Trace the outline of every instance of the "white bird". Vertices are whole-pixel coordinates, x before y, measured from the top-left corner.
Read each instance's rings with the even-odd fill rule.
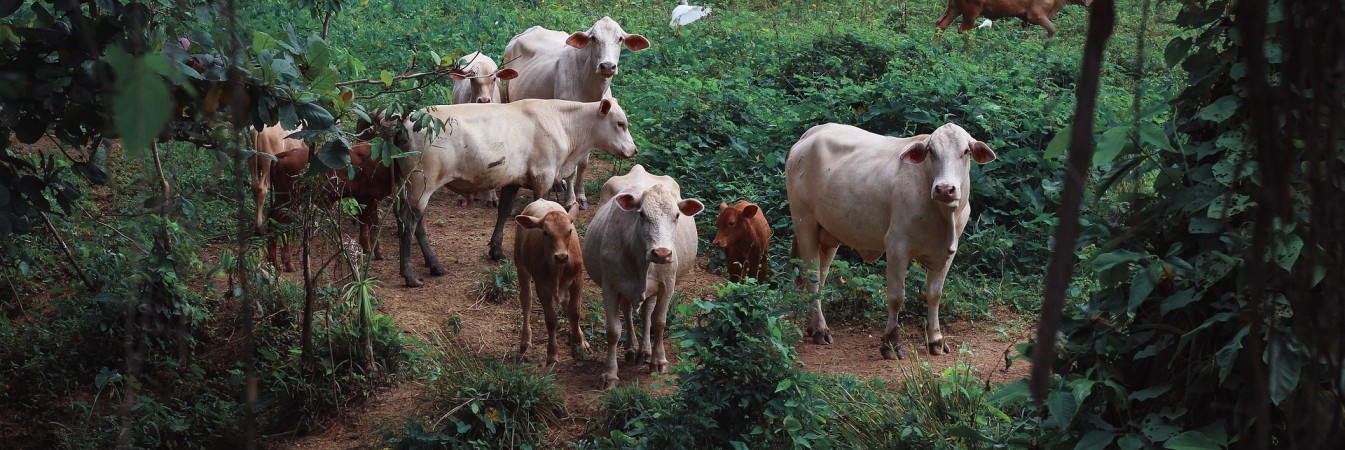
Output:
[[[977,26],[978,29],[984,29],[991,28],[993,22],[989,19],[985,19],[982,23]]]
[[[711,14],[711,8],[703,6],[694,6],[688,5],[687,0],[681,0],[680,5],[675,7],[672,12],[672,18],[670,22],[670,27],[675,27],[687,25]]]

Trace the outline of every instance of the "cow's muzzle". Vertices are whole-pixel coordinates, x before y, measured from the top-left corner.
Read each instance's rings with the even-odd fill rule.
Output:
[[[651,263],[660,264],[666,264],[671,262],[672,258],[672,251],[664,246],[650,251],[649,258]]]
[[[597,73],[601,76],[609,78],[616,75],[618,70],[617,64],[610,62],[603,62],[598,65]]]
[[[491,103],[492,101],[491,97],[486,96],[482,96],[475,99],[476,103]]]
[[[569,262],[570,257],[569,253],[554,253],[553,256],[553,260],[558,264],[565,264]]]

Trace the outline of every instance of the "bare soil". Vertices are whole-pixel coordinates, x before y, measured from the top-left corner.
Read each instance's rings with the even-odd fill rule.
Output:
[[[429,276],[417,249],[411,261],[426,282],[422,288],[406,288],[398,272],[395,230],[389,217],[382,239],[389,260],[375,261],[370,273],[383,283],[376,293],[382,302],[379,313],[390,315],[401,328],[428,341],[430,336],[445,331],[445,320],[458,313],[463,326],[455,341],[469,350],[488,357],[517,359],[521,318],[516,300],[502,304],[478,301],[472,290],[477,280],[498,266],[485,255],[496,212],[481,205],[457,207],[457,196],[442,191],[433,198],[427,212],[427,230],[433,246],[450,274],[439,277]],[[1028,371],[1027,363],[1016,363],[1006,371],[1004,354],[1013,343],[1026,341],[1027,336],[1000,333],[993,322],[959,321],[943,324],[945,337],[955,354],[931,357],[923,354],[923,326],[917,322],[904,324],[906,360],[882,360],[878,347],[881,327],[833,322],[834,344],[826,346],[800,342],[797,349],[805,370],[898,380],[904,368],[927,360],[937,372],[960,361],[977,368],[979,377],[999,384],[1024,377]],[[421,402],[427,387],[407,380],[380,393],[363,404],[344,409],[329,428],[309,435],[276,437],[262,443],[269,448],[298,449],[368,448],[378,444],[384,432],[399,429],[404,417],[432,414]],[[597,414],[605,339],[593,339],[592,330],[586,329],[595,352],[592,360],[576,361],[569,356],[567,327],[562,319],[560,360],[552,369],[565,397],[567,414],[551,425],[544,445],[558,449],[583,436],[586,419]],[[724,282],[723,275],[705,269],[710,249],[702,248],[696,269],[677,285],[679,298],[712,297],[715,286]],[[622,385],[637,384],[646,386],[668,375],[650,375],[645,364],[625,364],[623,358],[619,376]],[[532,323],[534,334],[531,359],[535,364],[545,359],[546,334],[539,307],[534,307]],[[603,179],[613,174],[613,166],[596,158],[588,176]],[[580,222],[587,223],[596,211],[597,189],[588,189],[594,204],[580,214]],[[992,312],[999,321],[1016,320],[1018,316],[1004,307]],[[504,249],[512,251],[513,223],[506,228]],[[598,288],[590,280],[585,287],[586,297],[600,298]],[[668,345],[670,360],[676,362],[676,346]],[[716,204],[722,199],[701,199],[708,204]],[[519,200],[514,211],[520,211],[526,200]],[[519,196],[530,198],[525,189]],[[714,231],[700,230],[702,236]]]

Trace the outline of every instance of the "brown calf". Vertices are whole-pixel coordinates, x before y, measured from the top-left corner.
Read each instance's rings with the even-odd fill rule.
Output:
[[[759,283],[765,283],[769,272],[769,264],[767,258],[771,230],[758,205],[744,201],[740,201],[731,207],[725,203],[719,204],[720,213],[716,221],[717,232],[712,244],[716,248],[722,249],[725,253],[729,281],[741,283],[745,277],[755,278]]]
[[[1041,26],[1048,31],[1048,37],[1053,36],[1056,29],[1051,20],[1066,4],[1074,4],[1086,7],[1091,5],[1092,0],[948,0],[943,16],[936,22],[936,27],[941,31],[945,29],[961,14],[962,22],[959,27],[959,32],[965,32],[975,27],[975,20],[979,15],[991,19],[997,19],[1009,17],[1016,17]]]
[[[527,359],[532,337],[530,322],[533,286],[544,312],[548,337],[546,365],[554,365],[557,360],[557,315],[555,307],[556,299],[564,303],[566,317],[571,326],[571,352],[576,359],[591,349],[579,325],[581,293],[583,281],[584,261],[579,238],[574,226],[579,207],[576,203],[567,211],[557,203],[540,198],[528,205],[516,219],[517,223],[514,252],[518,274],[518,282],[522,312],[522,326],[520,340],[520,354]]]
[[[325,179],[317,185],[321,193],[318,197],[319,204],[328,205],[341,198],[353,198],[362,207],[357,219],[360,223],[359,242],[361,249],[367,254],[372,253],[375,259],[384,259],[380,246],[376,246],[374,240],[379,231],[381,220],[378,206],[381,201],[391,195],[394,190],[393,168],[383,165],[372,158],[370,145],[366,142],[359,142],[350,150],[351,164],[355,172],[354,178],[349,178],[347,169],[329,171],[323,175]],[[309,148],[301,147],[277,154],[278,161],[272,167],[272,180],[275,191],[275,198],[269,215],[280,225],[290,224],[294,218],[283,210],[291,208],[300,194],[298,187],[299,178],[306,172],[309,160]],[[279,255],[281,269],[288,272],[294,271],[288,243],[282,243]],[[277,246],[276,236],[269,238],[267,260],[276,265]]]

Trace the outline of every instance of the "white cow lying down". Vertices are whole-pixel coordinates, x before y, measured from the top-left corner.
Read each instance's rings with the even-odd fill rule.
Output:
[[[849,125],[825,124],[810,128],[789,151],[785,169],[787,194],[795,233],[795,249],[807,274],[820,268],[820,277],[815,281],[806,275],[795,283],[817,294],[840,244],[852,247],[869,263],[886,253],[888,257],[887,276],[888,317],[880,352],[885,359],[904,358],[899,342],[898,312],[904,301],[904,284],[908,264],[913,258],[928,267],[926,344],[931,355],[950,351],[940,332],[938,310],[943,286],[969,215],[970,189],[969,171],[972,161],[984,164],[996,159],[994,151],[951,122],[929,134],[903,138],[878,135]],[[810,313],[807,330],[817,344],[833,341],[818,299]]]
[[[603,187],[604,198],[589,225],[583,245],[584,262],[590,276],[602,289],[607,327],[608,350],[603,378],[608,388],[615,387],[618,379],[616,350],[621,336],[619,315],[623,314],[633,333],[632,311],[642,305],[645,331],[639,352],[632,347],[627,359],[639,354],[648,357],[651,371],[667,373],[668,365],[663,343],[668,307],[677,279],[693,269],[698,242],[694,217],[705,208],[698,199],[682,199],[680,187],[671,177],[650,175],[641,165],[635,165],[628,174],[610,178]]]
[[[417,156],[397,159],[401,172],[406,175],[407,203],[399,215],[400,267],[407,286],[416,287],[424,283],[412,273],[409,262],[411,236],[415,236],[433,276],[447,273],[431,249],[423,227],[418,227],[431,194],[445,186],[460,194],[473,194],[501,188],[495,228],[489,244],[490,256],[497,260],[505,258],[502,246],[504,222],[512,216],[513,201],[521,185],[532,189],[535,200],[567,175],[595,149],[625,158],[635,157],[636,147],[630,134],[626,115],[614,98],[588,103],[560,100],[526,100],[503,104],[481,103],[436,106],[422,110],[444,123],[443,128],[431,136],[431,126],[414,132],[410,118],[403,123],[408,135],[403,150],[421,153]]]

